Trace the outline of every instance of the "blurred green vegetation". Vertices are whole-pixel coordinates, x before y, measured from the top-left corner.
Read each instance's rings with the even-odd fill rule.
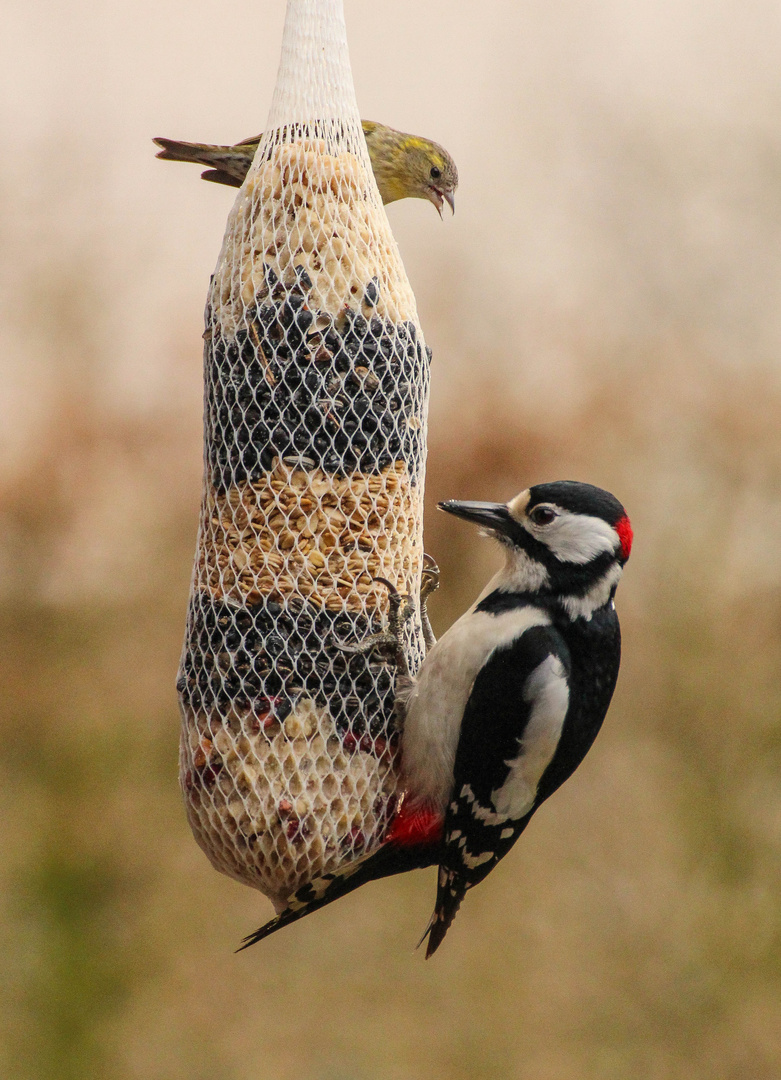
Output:
[[[655,432],[653,408],[673,373],[661,365],[638,380],[611,378],[571,410],[553,438],[541,418],[496,394],[436,420],[431,432],[426,543],[444,570],[433,613],[440,631],[469,602],[496,561],[492,547],[433,509],[439,497],[507,497],[526,482],[574,475],[606,485],[624,499],[636,526],[636,547],[619,594],[626,653],[618,693],[602,736],[576,776],[541,812],[519,846],[465,905],[441,954],[427,965],[413,950],[434,899],[431,873],[376,884],[239,957],[232,950],[269,912],[265,899],[213,872],[187,831],[176,781],[178,719],[173,685],[182,635],[198,494],[197,408],[183,427],[167,414],[146,422],[142,437],[89,403],[69,404],[50,441],[4,491],[9,577],[2,612],[2,837],[3,1075],[38,1080],[96,1077],[121,1080],[243,1080],[264,1076],[310,1080],[480,1080],[502,1076],[524,1080],[768,1078],[781,1072],[781,625],[781,579],[776,552],[781,468],[781,435],[772,419],[781,405],[781,388],[758,376],[727,379],[704,369],[698,402],[676,404],[674,468]],[[95,492],[107,486],[116,500],[136,500],[145,529],[117,570],[114,588],[89,592],[90,560],[71,539]],[[165,459],[174,441],[174,461],[190,460],[175,499]],[[75,505],[63,480],[68,460],[82,471]],[[55,590],[46,565],[57,566]]]

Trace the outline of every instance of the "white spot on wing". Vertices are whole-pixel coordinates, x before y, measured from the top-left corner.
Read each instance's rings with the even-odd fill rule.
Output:
[[[484,864],[492,859],[494,853],[489,851],[481,853],[480,855],[474,856],[465,851],[462,856],[462,860],[465,866],[470,869],[474,869]]]
[[[518,757],[505,761],[511,772],[502,787],[491,792],[491,799],[498,818],[517,820],[529,812],[533,806],[539,780],[553,757],[558,744],[569,703],[569,686],[561,660],[556,655],[550,655],[534,669],[527,679],[523,693],[524,700],[533,705],[522,737],[519,741]]]
[[[470,806],[470,813],[475,819],[484,823],[484,824],[494,826],[504,824],[508,819],[508,815],[503,813],[496,813],[492,809],[485,807],[478,803],[470,784],[465,784],[462,789],[461,793],[461,797],[465,799]]]

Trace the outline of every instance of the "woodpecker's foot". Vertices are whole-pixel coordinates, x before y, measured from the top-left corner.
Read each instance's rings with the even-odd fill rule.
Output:
[[[368,637],[354,645],[337,643],[337,647],[340,651],[354,655],[365,655],[377,648],[393,649],[398,674],[409,678],[409,671],[404,649],[403,630],[406,624],[415,613],[415,606],[409,594],[399,592],[391,582],[381,576],[371,579],[386,586],[389,592],[389,611],[386,630]]]
[[[428,597],[439,588],[440,580],[440,573],[438,565],[432,557],[424,553],[420,592],[419,599],[422,628],[426,652],[435,644],[436,640],[428,617],[427,604]]]
[[[437,590],[440,584],[440,571],[438,566],[432,556],[424,552],[420,594],[419,599],[422,607],[433,592]]]

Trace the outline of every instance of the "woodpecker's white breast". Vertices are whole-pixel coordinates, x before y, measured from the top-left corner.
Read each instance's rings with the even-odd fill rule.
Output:
[[[551,620],[543,610],[530,605],[496,614],[475,611],[474,606],[452,625],[428,653],[407,703],[402,740],[402,765],[404,782],[410,797],[415,803],[426,802],[444,811],[451,792],[454,762],[464,710],[476,677],[494,650],[513,641],[530,627],[550,624]]]

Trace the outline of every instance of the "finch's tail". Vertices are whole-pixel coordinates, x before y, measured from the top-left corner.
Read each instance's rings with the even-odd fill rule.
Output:
[[[388,842],[376,852],[334,874],[328,874],[298,889],[288,900],[288,906],[278,915],[245,939],[237,951],[241,951],[258,942],[275,932],[373,880],[414,869],[426,867],[436,862],[436,853],[430,845],[402,848]]]
[[[172,140],[157,136],[153,141],[162,150],[156,155],[159,159],[195,163],[209,168],[201,175],[205,180],[240,188],[252,163],[258,140],[248,140],[235,146],[201,144]]]
[[[213,164],[214,157],[222,152],[228,151],[231,147],[205,144],[199,144],[173,140],[161,137],[154,137],[153,142],[162,149],[156,156],[161,159],[168,160],[190,162],[206,165]]]

